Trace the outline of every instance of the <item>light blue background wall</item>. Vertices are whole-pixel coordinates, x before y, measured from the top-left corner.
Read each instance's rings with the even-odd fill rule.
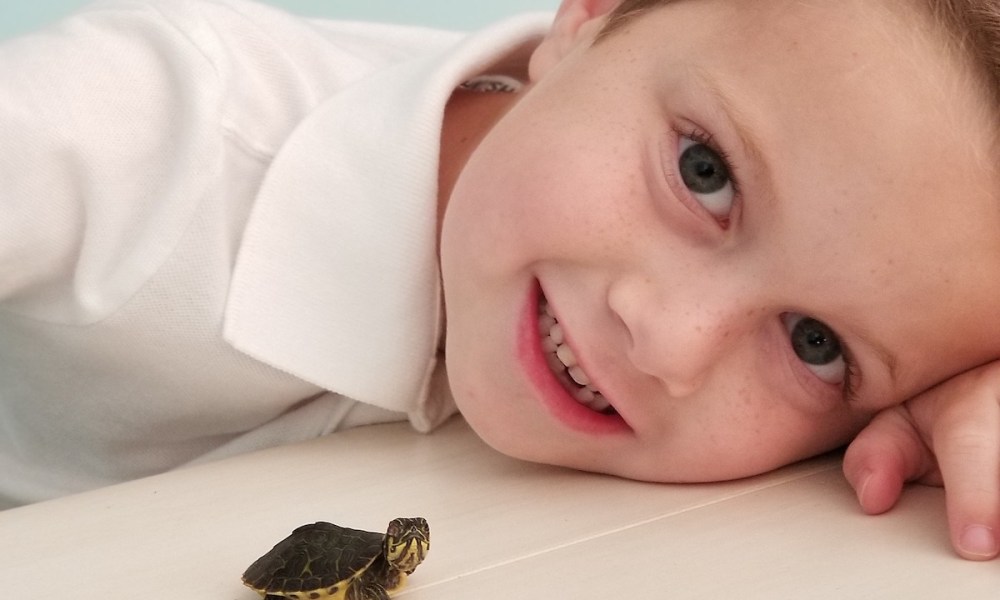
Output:
[[[358,19],[417,24],[456,29],[471,29],[514,13],[532,10],[555,10],[560,0],[265,0],[269,3],[300,14],[335,18]],[[38,28],[90,2],[90,0],[0,0],[0,40],[25,31]]]

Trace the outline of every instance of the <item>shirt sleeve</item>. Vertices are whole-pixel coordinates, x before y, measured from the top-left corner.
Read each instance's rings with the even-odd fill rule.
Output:
[[[0,309],[55,323],[87,324],[105,317],[127,301],[174,249],[198,204],[211,190],[220,142],[220,88],[216,70],[201,48],[152,2],[116,2],[97,5],[45,31],[0,44]]]

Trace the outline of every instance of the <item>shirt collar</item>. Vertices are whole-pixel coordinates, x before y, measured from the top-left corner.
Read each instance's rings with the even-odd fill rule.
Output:
[[[524,15],[467,37],[451,47],[435,49],[382,69],[329,97],[306,117],[280,149],[262,183],[239,250],[226,309],[224,336],[231,345],[248,355],[320,387],[391,410],[410,411],[426,398],[438,343],[440,294],[436,240],[436,205],[439,144],[444,106],[457,84],[510,57],[523,56],[543,35],[551,19],[550,15]]]

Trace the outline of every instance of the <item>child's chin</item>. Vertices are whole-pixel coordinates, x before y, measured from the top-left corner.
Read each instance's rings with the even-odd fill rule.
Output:
[[[520,426],[498,419],[495,414],[486,414],[478,410],[463,410],[461,405],[456,398],[460,410],[465,420],[478,437],[496,451],[513,458],[530,462],[547,463],[552,462],[545,458],[552,453],[551,438],[551,433],[531,432]],[[542,445],[539,440],[550,440]]]

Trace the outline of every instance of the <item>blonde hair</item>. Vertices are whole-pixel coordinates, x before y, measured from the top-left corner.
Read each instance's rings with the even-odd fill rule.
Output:
[[[968,58],[975,70],[979,73],[991,96],[995,106],[1000,105],[1000,0],[923,0],[927,5],[935,22],[943,24],[946,31],[960,53]]]
[[[933,22],[939,25],[960,55],[965,57],[981,79],[987,93],[991,96],[994,106],[1000,106],[1000,0],[913,0],[924,5]],[[608,36],[648,10],[672,3],[676,0],[623,0],[610,15],[608,21],[598,36],[598,40]]]

